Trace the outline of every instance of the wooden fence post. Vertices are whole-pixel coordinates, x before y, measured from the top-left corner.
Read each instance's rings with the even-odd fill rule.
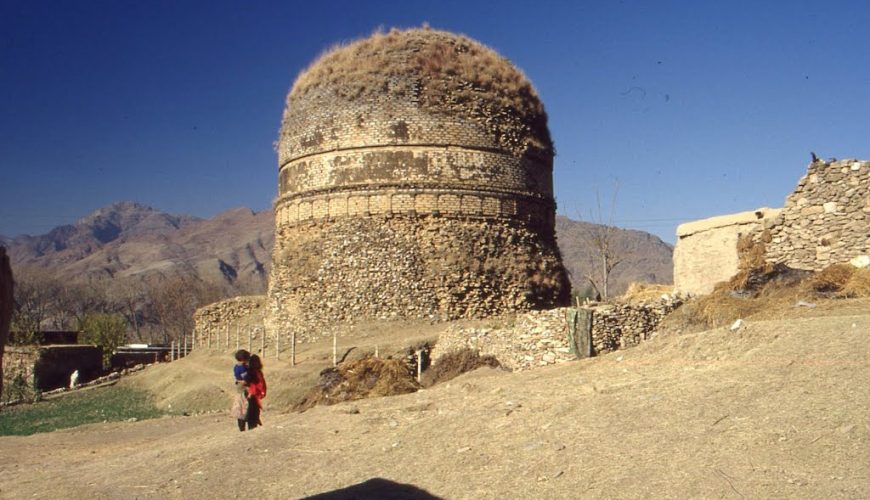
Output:
[[[296,362],[296,333],[295,328],[291,335],[291,366],[295,368]]]
[[[418,383],[421,381],[422,370],[422,366],[423,362],[422,355],[423,351],[421,349],[417,349],[419,350],[416,350],[417,362],[417,374],[416,378]]]
[[[262,328],[261,333],[261,347],[260,352],[265,359],[266,355],[265,344],[266,335],[266,331],[265,324]]]

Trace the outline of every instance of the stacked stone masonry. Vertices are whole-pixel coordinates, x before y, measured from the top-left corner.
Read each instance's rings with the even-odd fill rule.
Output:
[[[570,308],[558,308],[546,311],[533,311],[517,316],[514,323],[475,328],[452,325],[441,335],[432,353],[435,364],[445,354],[458,349],[469,348],[482,354],[495,356],[503,366],[514,371],[528,370],[543,366],[562,363],[576,359],[569,344],[567,319]],[[682,303],[680,299],[668,296],[660,301],[640,304],[611,304],[592,307],[592,344],[593,356],[636,345],[650,338],[662,319]]]
[[[556,280],[561,278],[561,264],[556,251],[521,224],[495,224],[486,220],[467,220],[438,217],[371,217],[313,223],[303,232],[288,232],[277,238],[272,280],[281,286],[272,286],[272,293],[278,308],[293,303],[310,324],[325,320],[337,322],[362,318],[389,319],[408,317],[442,320],[491,316],[509,311],[522,311],[546,306],[560,300],[555,294],[560,289]]]
[[[233,349],[237,346],[247,348],[249,340],[259,340],[264,333],[264,320],[267,314],[266,301],[266,296],[243,296],[229,299],[208,305],[197,310],[194,316],[195,326],[193,343],[200,347],[226,348]]]
[[[771,262],[781,262],[798,269],[819,270],[835,263],[845,263],[856,257],[870,254],[870,161],[849,160],[827,162],[819,161],[810,164],[806,175],[801,178],[794,192],[787,197],[785,205],[770,233],[770,241],[766,243],[766,259]]]

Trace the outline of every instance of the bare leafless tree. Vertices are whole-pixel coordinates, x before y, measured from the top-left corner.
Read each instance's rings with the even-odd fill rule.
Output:
[[[181,340],[192,332],[194,327],[193,314],[197,308],[220,299],[224,296],[220,287],[194,278],[178,275],[149,280],[147,286],[147,296],[154,322],[159,325],[162,342],[167,343],[171,340]]]
[[[591,257],[592,265],[591,271],[585,274],[586,279],[601,298],[606,300],[609,296],[609,284],[613,270],[626,260],[628,256],[617,244],[618,228],[613,225],[613,219],[620,185],[618,179],[614,183],[609,209],[606,216],[602,208],[600,193],[596,190],[596,205],[594,210],[590,210],[590,221],[584,237],[594,253]]]

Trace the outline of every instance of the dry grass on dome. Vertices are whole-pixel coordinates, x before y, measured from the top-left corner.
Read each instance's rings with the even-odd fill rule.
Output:
[[[541,141],[540,147],[551,149],[552,145],[546,126],[546,113],[536,91],[525,75],[507,59],[492,49],[465,36],[423,27],[401,30],[394,28],[387,32],[377,31],[369,37],[346,44],[337,44],[326,51],[298,76],[287,98],[288,109],[293,107],[293,102],[304,99],[317,90],[330,90],[337,97],[349,100],[365,100],[388,92],[401,97],[408,93],[413,94],[424,109],[451,112],[462,107],[472,115],[485,116],[516,115],[532,129],[533,135]]]

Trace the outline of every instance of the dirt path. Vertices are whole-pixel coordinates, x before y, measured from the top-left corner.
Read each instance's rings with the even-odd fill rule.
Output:
[[[799,497],[804,498],[868,498],[870,490],[870,314],[753,322],[735,333],[722,329],[697,334],[654,339],[639,347],[588,360],[519,374],[483,369],[435,388],[404,396],[317,408],[303,414],[265,414],[265,428],[244,434],[234,431],[234,423],[222,414],[97,425],[27,437],[0,437],[4,458],[0,466],[0,497],[91,498],[224,498],[251,494],[267,498],[294,498],[337,490],[381,478],[446,498],[702,497],[707,498]],[[380,497],[401,491],[401,486],[383,483]]]

